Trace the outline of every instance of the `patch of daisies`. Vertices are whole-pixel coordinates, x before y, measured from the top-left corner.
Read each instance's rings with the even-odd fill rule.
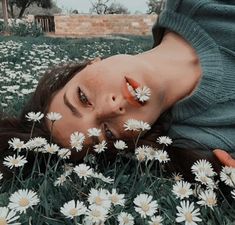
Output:
[[[191,171],[195,178],[195,182],[191,183],[184,180],[181,174],[174,174],[172,179],[163,178],[161,173],[157,176],[150,174],[151,168],[164,170],[164,165],[170,161],[169,155],[164,149],[172,144],[172,139],[166,136],[158,137],[156,141],[162,148],[158,149],[152,146],[145,145],[139,146],[135,143],[135,152],[130,156],[136,163],[135,178],[144,179],[138,183],[131,178],[131,185],[128,178],[125,183],[119,183],[122,175],[107,172],[106,174],[100,172],[95,159],[108,150],[106,141],[97,142],[102,131],[97,128],[89,128],[86,134],[79,132],[72,133],[70,139],[71,148],[61,148],[57,145],[41,137],[32,137],[26,142],[16,138],[11,138],[8,143],[14,154],[4,158],[3,165],[11,171],[13,177],[8,192],[8,203],[0,208],[0,223],[5,224],[21,224],[22,219],[26,216],[39,215],[50,217],[77,224],[119,224],[123,225],[144,224],[154,225],[159,224],[171,224],[175,222],[188,225],[195,225],[206,221],[203,216],[218,212],[219,181],[231,189],[231,198],[235,199],[235,168],[223,167],[220,174],[216,173],[210,163],[203,159],[197,161],[191,166]],[[84,161],[79,164],[68,163],[66,159],[70,159],[72,152],[80,152],[85,149],[84,144],[87,138],[95,138],[93,149],[96,155],[87,155]],[[62,118],[61,114],[52,111],[46,115],[40,112],[31,112],[26,115],[27,120],[32,122],[32,135],[35,123],[39,123],[44,119],[50,120],[52,126]],[[140,134],[150,129],[150,125],[146,122],[133,119],[129,119],[122,125],[127,132],[136,132]],[[117,140],[112,143],[118,154],[124,154],[129,144],[122,140]],[[61,194],[60,204],[49,202],[49,184],[53,186],[52,190]],[[34,162],[30,166],[31,170],[27,178],[23,175],[28,163],[27,154],[34,154]],[[175,207],[169,216],[169,209],[164,208],[163,199],[167,199],[171,195],[170,200]],[[46,204],[52,204],[53,208],[48,211],[44,211]],[[145,189],[137,189],[142,182],[146,182]],[[155,187],[149,189],[147,179],[149,179]],[[32,185],[35,179],[41,181],[36,185]],[[44,171],[41,171],[40,164],[45,164]],[[0,180],[5,179],[0,172]],[[163,193],[159,196],[158,191]],[[125,185],[129,186],[127,191]],[[3,185],[1,190],[5,190]]]
[[[7,109],[11,104],[15,100],[23,100],[26,96],[34,91],[38,83],[38,80],[41,74],[45,72],[51,65],[54,65],[69,62],[70,60],[67,52],[66,52],[58,46],[53,45],[49,45],[45,43],[41,44],[32,44],[29,49],[28,45],[26,41],[0,41],[0,80],[1,88],[0,92],[1,96],[1,108]]]

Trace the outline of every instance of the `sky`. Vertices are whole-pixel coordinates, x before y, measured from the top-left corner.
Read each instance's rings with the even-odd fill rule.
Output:
[[[64,12],[71,10],[77,9],[79,12],[80,13],[89,13],[89,9],[91,8],[91,1],[95,2],[95,0],[55,0],[55,1],[59,7],[63,9]],[[123,5],[132,13],[134,13],[137,11],[141,13],[145,13],[147,10],[147,0],[110,0],[110,3],[113,2],[121,3]]]

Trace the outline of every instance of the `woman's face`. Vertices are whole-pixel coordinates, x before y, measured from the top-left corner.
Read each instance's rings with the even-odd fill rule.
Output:
[[[96,62],[88,66],[72,78],[63,88],[59,90],[53,98],[49,107],[49,112],[58,112],[62,115],[62,119],[55,122],[53,129],[53,136],[55,140],[65,147],[70,147],[70,135],[76,131],[86,134],[86,144],[91,144],[92,140],[87,135],[88,128],[98,128],[103,131],[98,140],[120,139],[127,138],[134,134],[124,131],[123,124],[129,119],[133,119],[142,120],[151,124],[157,119],[160,113],[159,106],[159,100],[158,91],[154,88],[152,80],[148,73],[148,67],[140,60],[134,56],[126,55],[118,55]],[[140,104],[130,96],[127,86],[127,80],[133,85],[148,86],[152,92],[150,98],[145,104]]]

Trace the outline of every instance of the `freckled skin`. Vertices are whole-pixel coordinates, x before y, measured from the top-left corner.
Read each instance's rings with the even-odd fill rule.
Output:
[[[131,118],[142,120],[151,124],[155,121],[159,113],[158,92],[154,90],[154,87],[151,88],[151,81],[146,75],[146,71],[143,64],[140,66],[141,60],[139,63],[133,56],[123,55],[116,56],[100,61],[88,66],[68,82],[54,97],[49,107],[49,111],[54,112],[58,112],[62,114],[62,119],[56,122],[53,129],[53,134],[61,144],[68,148],[69,144],[69,137],[75,130],[86,134],[88,129],[93,127],[102,128],[103,123],[107,124],[110,130],[114,131],[118,138],[123,138],[129,135],[128,132],[124,132],[123,123]],[[130,104],[124,97],[122,91],[123,85],[125,85],[125,76],[133,78],[141,84],[150,87],[152,92],[149,102],[138,108]],[[72,114],[68,107],[64,103],[62,98],[65,93],[71,104],[77,108],[81,114],[83,118],[78,118]],[[86,95],[92,105],[83,105],[79,100],[77,89],[78,85]],[[89,144],[91,140],[88,137],[85,142]],[[102,135],[100,139],[105,139]],[[121,107],[123,111],[119,111]]]
[[[99,60],[88,66],[76,75],[60,90],[55,94],[49,107],[49,112],[58,112],[62,115],[62,119],[56,122],[53,129],[53,136],[55,140],[65,147],[70,147],[69,141],[71,133],[78,131],[87,134],[87,130],[94,127],[103,129],[104,123],[113,132],[118,139],[133,137],[130,132],[124,132],[123,124],[130,118],[145,121],[151,125],[156,121],[160,114],[173,105],[179,100],[192,93],[201,76],[201,70],[198,58],[195,52],[192,48],[185,40],[175,33],[169,32],[163,40],[161,44],[153,49],[137,55],[116,55],[103,60]],[[125,82],[125,76],[132,78],[142,86],[147,86],[151,91],[150,99],[140,107],[133,106],[124,98],[122,89]],[[65,94],[68,100],[81,114],[80,118],[74,116],[68,107],[64,104],[63,97]],[[89,100],[90,105],[85,105],[80,102],[77,90],[78,86],[80,87]],[[91,138],[86,138],[86,144],[91,144]],[[100,140],[105,138],[102,133]]]

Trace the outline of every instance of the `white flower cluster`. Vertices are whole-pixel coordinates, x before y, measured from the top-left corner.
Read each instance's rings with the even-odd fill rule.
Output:
[[[92,188],[89,193],[88,196],[87,200],[89,204],[87,208],[83,202],[72,200],[66,203],[62,206],[60,210],[62,214],[68,218],[74,219],[75,218],[83,215],[84,216],[83,221],[87,224],[97,224],[104,223],[108,216],[108,214],[111,209],[111,207],[114,207],[118,205],[123,206],[124,206],[125,201],[124,196],[123,194],[118,194],[116,189],[112,189],[111,193],[106,189],[96,189]]]
[[[22,213],[26,213],[26,210],[29,208],[31,208],[39,203],[40,201],[37,195],[37,193],[31,190],[25,189],[20,189],[11,195],[9,199],[10,203],[9,203],[8,207],[13,210]]]
[[[157,149],[150,146],[143,145],[141,146],[140,146],[135,149],[135,153],[136,157],[139,161],[149,161],[156,160],[160,162],[161,163],[165,163],[169,161],[170,159],[168,153],[166,151]]]
[[[134,119],[128,119],[124,124],[124,129],[127,131],[143,131],[150,130],[150,128],[151,128],[149,124],[143,121]]]

